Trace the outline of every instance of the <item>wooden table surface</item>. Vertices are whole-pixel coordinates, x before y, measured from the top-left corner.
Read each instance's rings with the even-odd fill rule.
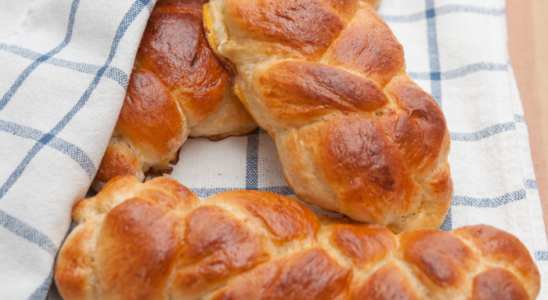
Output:
[[[548,0],[507,0],[507,12],[510,58],[514,69],[524,108],[525,116],[529,131],[532,156],[543,210],[545,223],[548,229]]]

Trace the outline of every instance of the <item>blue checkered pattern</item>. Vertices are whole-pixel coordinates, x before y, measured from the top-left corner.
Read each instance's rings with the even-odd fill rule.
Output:
[[[73,0],[43,0],[16,4],[29,6],[27,13],[18,29],[0,38],[0,59],[3,63],[3,71],[0,79],[0,180],[0,299],[44,299],[52,281],[54,259],[70,225],[70,209],[76,200],[83,197],[95,174],[122,104],[137,47],[149,14],[154,4],[152,0],[107,1]],[[14,28],[2,25],[2,15],[0,15],[0,28]]]

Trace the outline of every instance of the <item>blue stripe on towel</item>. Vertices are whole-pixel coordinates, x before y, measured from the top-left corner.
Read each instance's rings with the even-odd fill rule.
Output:
[[[526,122],[525,117],[522,115],[514,115],[514,119],[516,123],[523,123],[525,124]]]
[[[9,102],[13,96],[28,77],[39,65],[61,51],[61,50],[67,46],[71,39],[74,25],[75,17],[78,7],[80,0],[74,0],[72,3],[71,10],[69,18],[68,28],[64,39],[61,44],[46,54],[39,57],[30,65],[23,71],[0,101],[0,111],[2,111]]]
[[[516,129],[515,122],[509,122],[505,123],[498,124],[491,126],[479,131],[468,133],[460,133],[452,132],[450,133],[451,137],[451,141],[457,141],[472,142],[481,140],[503,132],[512,131]]]
[[[53,241],[47,236],[45,234],[22,221],[16,218],[5,212],[0,210],[0,225],[15,234],[38,246],[53,256],[55,256],[57,252],[57,248]]]
[[[539,260],[544,261],[548,260],[548,251],[536,251],[535,254],[535,260]]]
[[[465,196],[453,196],[452,206],[465,206],[481,208],[494,208],[503,206],[509,203],[515,202],[526,198],[526,193],[524,189],[523,189],[508,193],[499,197],[493,198],[477,198]]]
[[[506,64],[491,63],[485,62],[479,62],[462,67],[456,69],[443,72],[435,72],[431,73],[423,72],[408,72],[409,77],[415,80],[449,80],[463,77],[470,74],[482,71],[508,71],[508,65]]]
[[[246,164],[246,189],[251,190],[256,190],[258,187],[258,171],[259,155],[258,151],[259,145],[259,139],[260,129],[256,129],[254,132],[248,135],[247,145]]]
[[[426,10],[427,8],[425,15],[427,19],[428,46],[429,52],[430,75],[431,85],[431,91],[432,95],[437,102],[442,108],[442,95],[440,77],[440,68],[439,53],[437,35],[436,19],[435,18],[436,12],[434,4],[434,0],[425,0]]]
[[[529,179],[525,179],[524,184],[527,190],[528,189],[538,189],[538,185],[536,180]]]
[[[237,190],[242,190],[238,188],[191,188],[192,192],[193,192],[201,198],[206,198],[213,195],[223,192]],[[273,187],[255,188],[254,190],[271,192],[274,193],[286,196],[291,196],[296,194],[290,187],[286,186],[279,186],[277,187]]]
[[[31,295],[28,299],[29,300],[40,300],[44,299],[49,291],[53,277],[53,268],[52,270],[48,276],[44,281]]]
[[[96,168],[92,160],[85,152],[73,144],[57,137],[52,136],[47,145],[52,148],[57,150],[69,156],[85,170],[91,181],[96,173]],[[14,135],[40,142],[48,135],[38,130],[28,127],[19,125],[15,123],[0,120],[0,131],[8,132]]]
[[[44,146],[65,127],[87,102],[100,81],[115,55],[121,40],[128,28],[151,0],[136,0],[133,4],[122,20],[117,30],[108,59],[96,75],[94,79],[76,104],[52,130],[35,144],[5,183],[0,188],[0,200],[18,180],[28,165]]]
[[[450,231],[453,230],[452,219],[452,209],[450,208],[443,223],[440,228],[440,230],[446,231]]]
[[[100,70],[101,66],[93,65],[91,64],[74,62],[58,58],[53,57],[44,62],[44,63],[77,71],[83,73],[96,75],[95,74]],[[25,58],[34,60],[38,59],[41,55],[40,53],[27,49],[18,46],[5,44],[0,43],[0,49]],[[121,70],[115,67],[108,67],[104,76],[115,81],[125,89],[126,89],[129,81],[129,76]]]

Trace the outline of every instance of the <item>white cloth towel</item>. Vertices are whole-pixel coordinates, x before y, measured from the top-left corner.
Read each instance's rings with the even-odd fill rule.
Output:
[[[154,0],[120,1],[96,0],[2,0],[0,4],[0,61],[3,65],[0,81],[0,299],[44,299],[50,286],[55,256],[69,227],[71,206],[85,194],[100,162],[120,110],[139,41]],[[543,286],[539,299],[548,299],[548,246],[529,146],[528,135],[519,94],[508,56],[504,0],[383,0],[378,11],[404,46],[408,72],[415,81],[436,98],[447,118],[452,141],[450,160],[455,189],[452,207],[442,229],[447,230],[478,223],[490,224],[516,235],[527,246],[541,270]],[[183,145],[180,161],[171,176],[190,188],[202,198],[221,191],[235,189],[259,189],[295,196],[284,180],[274,143],[266,132],[259,130],[249,136],[233,137],[215,143],[203,138],[190,139]]]
[[[0,76],[0,299],[44,299],[51,283],[54,259],[70,225],[70,211],[74,203],[85,195],[98,167],[119,114],[136,52],[148,17],[154,4],[152,0],[1,0],[0,5],[0,61],[2,66]]]

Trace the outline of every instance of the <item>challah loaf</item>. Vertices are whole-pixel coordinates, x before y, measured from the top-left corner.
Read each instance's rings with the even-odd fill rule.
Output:
[[[290,198],[267,192],[251,191],[230,191],[211,196],[201,202],[192,192],[172,179],[159,177],[142,184],[134,176],[116,177],[95,197],[81,200],[73,209],[73,218],[77,225],[66,240],[59,253],[55,271],[55,280],[60,293],[66,300],[89,299],[181,299],[249,300],[258,299],[282,300],[337,299],[448,299],[452,300],[489,299],[535,299],[539,291],[539,272],[527,250],[517,238],[503,231],[484,225],[464,227],[450,232],[419,230],[396,235],[389,230],[375,225],[360,225],[347,219],[318,219],[307,207]]]
[[[202,7],[205,0],[161,0],[156,5],[147,24],[137,55],[134,70],[131,75],[126,96],[119,119],[93,184],[95,190],[100,190],[107,181],[118,175],[133,175],[143,180],[147,172],[159,174],[170,171],[168,161],[176,162],[179,149],[188,136],[195,137],[204,136],[214,140],[220,139],[230,135],[241,135],[253,131],[257,126],[242,104],[234,94],[231,87],[232,79],[227,69],[220,64],[209,47],[204,32],[202,22]]]
[[[237,73],[235,91],[256,121],[274,137],[287,182],[300,199],[327,210],[340,212],[358,221],[385,225],[397,232],[419,228],[434,229],[441,225],[450,206],[453,189],[447,158],[450,146],[450,139],[443,113],[434,99],[417,85],[406,75],[403,49],[387,26],[366,2],[357,0],[213,0],[205,7],[204,20],[211,46]]]

